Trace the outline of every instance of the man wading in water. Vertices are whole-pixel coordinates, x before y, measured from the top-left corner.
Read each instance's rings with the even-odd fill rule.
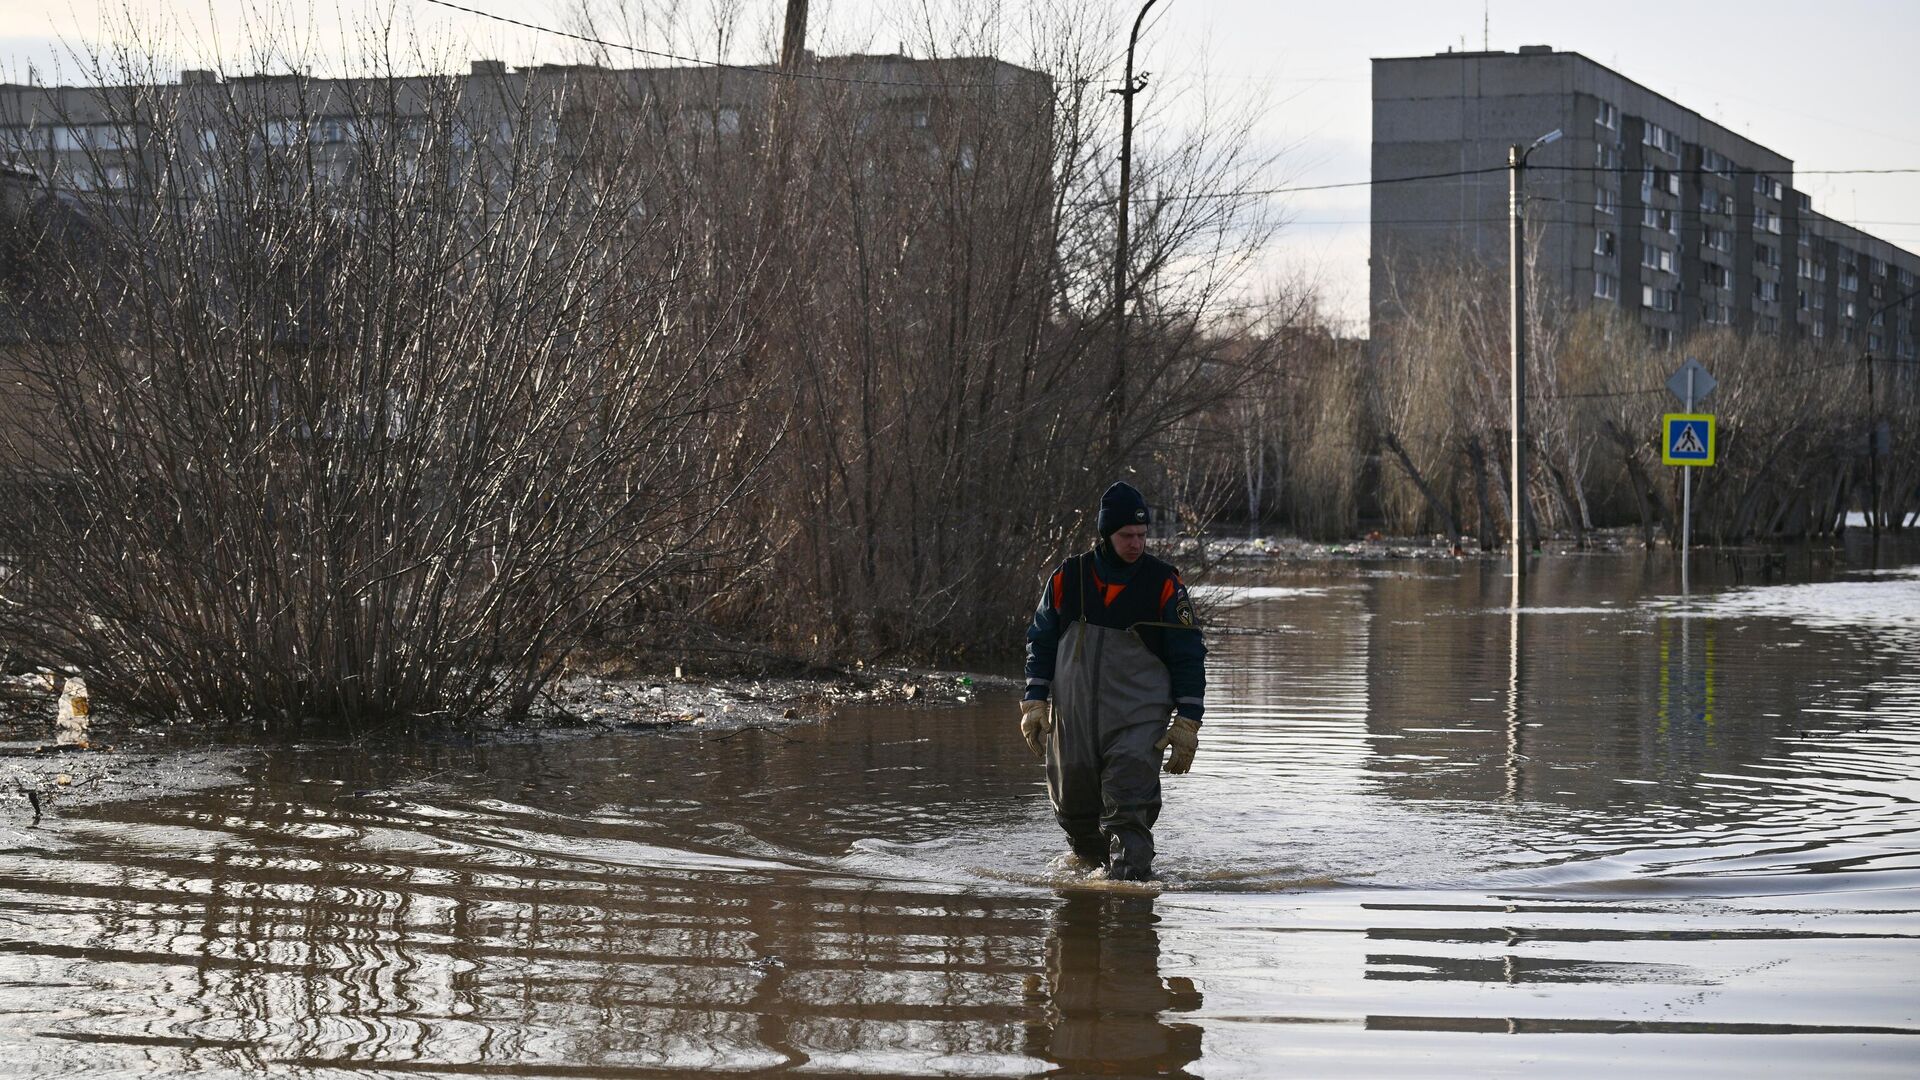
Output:
[[[1050,801],[1075,855],[1117,880],[1150,881],[1154,849],[1151,831],[1160,810],[1160,754],[1171,745],[1165,771],[1185,774],[1191,766],[1203,711],[1205,648],[1185,589],[1175,568],[1145,553],[1149,511],[1139,491],[1121,481],[1104,493],[1097,518],[1100,541],[1093,550],[1071,557],[1052,574],[1027,633],[1026,690],[1019,727],[1029,747],[1046,762]]]

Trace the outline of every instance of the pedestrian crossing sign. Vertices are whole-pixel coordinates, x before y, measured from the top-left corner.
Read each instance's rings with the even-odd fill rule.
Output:
[[[1716,464],[1717,447],[1715,417],[1707,414],[1666,414],[1663,418],[1663,463],[1672,466],[1712,466]]]

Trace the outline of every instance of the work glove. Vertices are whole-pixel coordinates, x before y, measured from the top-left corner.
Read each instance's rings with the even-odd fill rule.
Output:
[[[1165,764],[1165,771],[1172,774],[1184,774],[1190,770],[1197,745],[1198,721],[1182,716],[1176,716],[1163,737],[1155,746],[1156,751],[1164,751],[1171,745],[1172,751]]]
[[[1045,739],[1051,734],[1052,724],[1049,702],[1042,700],[1028,700],[1021,703],[1020,732],[1035,757],[1045,760]]]

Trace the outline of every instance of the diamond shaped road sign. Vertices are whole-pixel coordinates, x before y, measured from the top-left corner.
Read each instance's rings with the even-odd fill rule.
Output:
[[[1666,386],[1685,406],[1692,407],[1697,405],[1708,396],[1718,384],[1695,358],[1688,358],[1666,382]],[[1689,372],[1692,376],[1691,397],[1689,397]]]

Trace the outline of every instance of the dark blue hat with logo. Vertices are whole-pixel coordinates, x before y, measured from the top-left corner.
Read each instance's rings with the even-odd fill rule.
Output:
[[[1102,496],[1097,519],[1097,531],[1103,541],[1121,528],[1132,525],[1148,525],[1151,520],[1147,504],[1140,492],[1130,484],[1123,481],[1112,484]]]

